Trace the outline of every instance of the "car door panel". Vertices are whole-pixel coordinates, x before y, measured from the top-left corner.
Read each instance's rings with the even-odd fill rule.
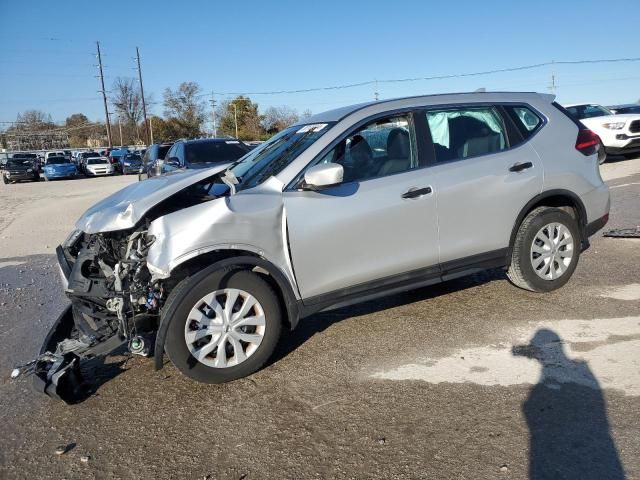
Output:
[[[423,168],[365,181],[347,183],[318,192],[310,191],[284,191],[285,210],[292,260],[299,288],[303,299],[316,296],[427,267],[438,267],[438,242],[436,204],[433,192],[412,198],[402,198],[410,189],[420,189],[431,186],[431,169]]]
[[[508,247],[513,226],[519,213],[526,203],[542,191],[543,185],[543,166],[535,150],[526,143],[510,150],[434,165],[433,169],[434,187],[437,193],[440,252],[440,262],[443,263],[497,250]],[[532,166],[519,170],[518,165],[528,164]]]

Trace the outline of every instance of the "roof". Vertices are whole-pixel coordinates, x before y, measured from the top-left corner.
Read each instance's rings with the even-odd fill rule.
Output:
[[[339,108],[316,114],[299,122],[300,125],[304,124],[317,123],[336,122],[355,112],[366,108],[379,106],[379,111],[391,110],[395,108],[402,108],[413,105],[420,106],[436,105],[451,102],[476,102],[491,101],[496,102],[525,101],[529,98],[535,97],[538,100],[544,98],[550,103],[555,99],[554,95],[531,92],[463,92],[461,93],[452,93],[416,96],[405,97],[361,103]]]

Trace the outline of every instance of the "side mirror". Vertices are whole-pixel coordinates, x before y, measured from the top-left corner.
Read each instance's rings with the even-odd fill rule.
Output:
[[[176,157],[169,157],[171,158],[167,159],[164,163],[169,166],[179,168],[180,166],[180,162],[178,158]]]
[[[304,177],[304,182],[308,188],[313,190],[340,184],[343,180],[344,170],[342,165],[334,163],[327,163],[313,166],[306,171]]]

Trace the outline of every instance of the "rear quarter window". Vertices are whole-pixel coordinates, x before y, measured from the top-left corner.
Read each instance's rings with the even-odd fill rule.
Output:
[[[534,110],[527,106],[523,105],[521,106],[517,105],[515,106],[509,105],[504,107],[505,111],[515,125],[518,131],[521,135],[524,142],[533,135],[544,124],[543,120]]]

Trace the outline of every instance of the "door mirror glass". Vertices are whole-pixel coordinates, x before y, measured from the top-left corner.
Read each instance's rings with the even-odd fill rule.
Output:
[[[312,189],[317,189],[339,184],[343,181],[344,170],[342,165],[333,163],[325,163],[313,166],[306,171],[304,176],[305,184]]]
[[[165,163],[165,165],[172,167],[179,168],[180,166],[180,162],[178,158],[176,157],[170,157]]]

